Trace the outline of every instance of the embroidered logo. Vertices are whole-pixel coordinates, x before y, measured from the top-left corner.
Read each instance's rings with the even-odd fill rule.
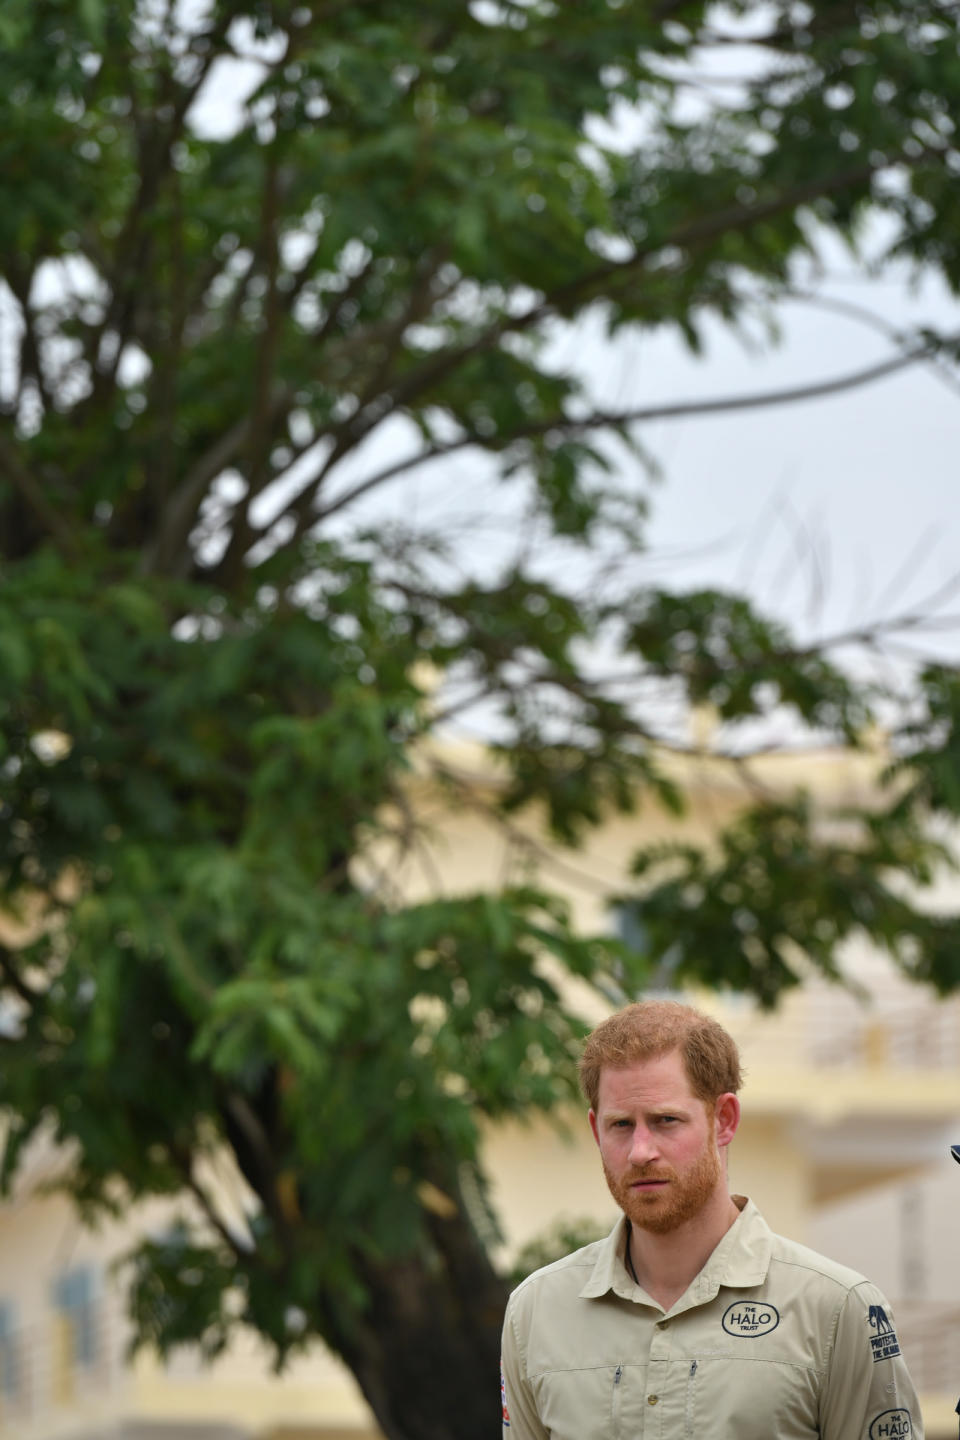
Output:
[[[500,1376],[501,1380],[502,1425],[506,1427],[510,1426],[510,1418],[506,1399],[505,1380],[501,1366]]]
[[[768,1334],[780,1324],[780,1315],[776,1307],[767,1302],[738,1301],[728,1307],[722,1318],[723,1329],[729,1334],[739,1337],[752,1338]]]
[[[869,1440],[910,1440],[913,1434],[912,1418],[908,1409],[897,1408],[885,1411],[874,1418],[869,1427]]]
[[[872,1304],[869,1308],[869,1326],[876,1332],[870,1336],[871,1351],[874,1363],[896,1356],[901,1353],[897,1337],[892,1325],[883,1307]]]

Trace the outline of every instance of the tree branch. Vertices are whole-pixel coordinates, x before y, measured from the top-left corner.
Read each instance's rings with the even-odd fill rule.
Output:
[[[799,289],[784,291],[784,299],[792,300],[851,319],[872,329],[897,346],[903,347],[911,337],[883,319],[866,306],[841,298]],[[934,345],[926,362],[934,375],[956,395],[960,396],[960,380],[944,362]]]
[[[224,1222],[202,1184],[196,1179],[193,1168],[193,1158],[191,1153],[181,1147],[170,1146],[169,1151],[182,1177],[187,1188],[197,1201],[208,1221],[238,1260],[248,1263],[253,1252],[253,1246],[243,1243],[240,1237],[234,1234]]]
[[[563,315],[572,303],[588,304],[591,292],[617,276],[625,282],[634,280],[652,258],[673,249],[689,250],[702,247],[722,235],[744,230],[809,202],[843,191],[866,180],[892,162],[888,157],[883,163],[856,166],[824,179],[802,183],[762,204],[738,205],[706,215],[680,226],[672,234],[646,246],[638,247],[628,261],[610,261],[556,289],[518,316],[501,315],[464,346],[438,351],[434,357],[388,390],[373,416],[353,415],[349,423],[350,449],[355,448],[377,425],[428,390],[466,360],[495,346],[507,334],[521,334],[551,316]],[[304,496],[298,506],[302,518],[297,531],[301,534],[312,522],[303,515],[311,497]],[[330,456],[313,482],[316,491],[335,461]],[[324,515],[344,507],[338,501]],[[903,157],[904,163],[917,163],[916,157]],[[450,452],[441,448],[424,457]]]
[[[296,505],[298,538],[320,519],[325,519],[372,489],[421,463],[477,443],[474,436],[432,448],[366,480],[312,516],[309,510],[323,481],[340,459],[392,414],[421,395],[466,360],[496,345],[507,334],[520,334],[553,315],[562,315],[572,302],[586,303],[592,290],[616,277],[630,282],[654,256],[675,248],[687,251],[698,248],[723,235],[744,230],[814,200],[839,193],[870,179],[877,171],[893,162],[888,156],[879,164],[862,164],[819,180],[805,182],[761,204],[731,206],[678,226],[672,235],[637,249],[628,261],[610,261],[551,292],[519,316],[500,316],[465,345],[443,350],[388,390],[372,415],[354,414],[316,476],[305,487]],[[931,345],[922,350],[839,380],[756,398],[737,398],[641,411],[619,417],[598,416],[594,421],[581,424],[579,429],[654,419],[666,419],[800,401],[846,390],[880,378],[920,357],[932,355]],[[539,431],[555,428],[578,428],[563,420],[556,427],[543,423]],[[903,163],[916,164],[919,157],[900,156]],[[511,438],[538,433],[531,429]]]
[[[124,218],[114,250],[110,273],[103,276],[111,296],[100,324],[91,330],[86,346],[86,357],[95,381],[84,409],[97,409],[114,387],[118,366],[129,335],[149,245],[151,212],[165,177],[171,172],[173,145],[182,133],[187,113],[219,55],[232,20],[231,7],[226,6],[204,37],[209,46],[200,58],[197,74],[190,84],[175,88],[169,121],[150,130],[140,110],[133,112],[139,155],[139,185]],[[102,368],[99,363],[104,337],[112,331],[118,336],[110,364]],[[169,88],[176,85],[168,70],[161,76]]]
[[[611,428],[644,421],[676,419],[798,403],[832,396],[873,383],[930,357],[935,351],[934,342],[926,341],[899,355],[845,375],[804,385],[742,396],[721,397],[711,400],[697,400],[646,407],[620,412],[595,412],[583,422],[566,420],[556,427],[546,420],[520,429],[513,438],[525,438],[549,432],[553,428],[574,431],[606,426]]]
[[[278,161],[276,147],[272,146],[264,158],[263,199],[261,209],[260,249],[264,259],[266,286],[263,304],[263,321],[255,356],[249,427],[243,441],[248,454],[246,470],[247,492],[245,503],[235,514],[231,537],[218,569],[229,586],[254,535],[249,516],[253,501],[269,480],[269,458],[272,441],[272,422],[275,412],[272,402],[271,388],[280,328],[280,310],[278,286],[279,256],[278,233],[279,186]]]
[[[76,552],[75,536],[68,522],[54,506],[48,502],[39,483],[17,453],[15,446],[6,434],[0,431],[0,473],[5,473],[15,489],[20,495],[61,554],[67,558]]]
[[[34,991],[26,982],[20,974],[13,962],[13,952],[5,945],[0,944],[0,975],[4,981],[28,1007],[32,1008],[41,997],[39,993]]]
[[[369,376],[358,399],[358,410],[331,436],[334,445],[319,470],[291,508],[297,515],[297,525],[291,543],[295,543],[312,525],[311,506],[326,476],[379,422],[379,417],[371,425],[363,423],[363,411],[389,390],[383,390],[396,357],[402,350],[405,331],[427,313],[436,299],[432,294],[433,283],[446,258],[447,246],[438,246],[428,252],[420,266],[402,314],[390,323],[383,338],[380,359]]]
[[[171,246],[171,273],[167,326],[157,349],[151,388],[154,399],[150,411],[153,421],[153,442],[146,458],[147,488],[156,515],[160,515],[173,481],[176,448],[174,443],[177,377],[188,313],[188,280],[184,241],[184,218],[181,188],[178,175],[173,171],[173,205],[170,234]]]
[[[8,285],[20,308],[23,327],[20,346],[19,370],[14,411],[22,398],[25,381],[32,379],[36,387],[44,409],[51,410],[52,398],[47,385],[41,358],[39,340],[34,323],[34,316],[30,301],[31,275],[25,274],[17,257],[10,256],[5,259],[5,272]]]
[[[142,574],[163,572],[186,575],[192,565],[192,556],[187,552],[186,543],[209,485],[230,463],[241,450],[246,439],[251,417],[244,415],[212,445],[194,464],[184,477],[165,508],[163,524],[156,537],[143,551],[140,568]],[[292,394],[287,387],[279,386],[274,393],[272,407],[275,414],[292,401]]]
[[[638,423],[689,418],[804,402],[841,393],[872,383],[931,356],[935,349],[932,342],[924,342],[903,354],[846,375],[824,381],[757,394],[669,403],[619,412],[596,412],[581,419],[559,416],[535,422],[516,430],[497,447],[472,433],[441,445],[435,445],[395,463],[361,481],[314,513],[312,524],[321,523],[381,485],[420,465],[473,446],[503,451],[517,441],[556,431],[572,434],[602,428],[615,428]]]
[[[868,164],[847,169],[824,180],[804,182],[762,204],[731,206],[680,225],[671,235],[637,248],[628,260],[607,262],[546,294],[543,299],[518,316],[501,315],[464,346],[443,350],[393,388],[388,409],[377,416],[376,423],[426,391],[464,361],[495,346],[507,334],[522,334],[539,322],[564,313],[571,304],[588,304],[592,292],[615,277],[631,282],[652,258],[674,249],[689,250],[704,245],[724,235],[738,232],[819,198],[844,191],[870,178],[881,166]],[[892,162],[884,159],[883,168]]]

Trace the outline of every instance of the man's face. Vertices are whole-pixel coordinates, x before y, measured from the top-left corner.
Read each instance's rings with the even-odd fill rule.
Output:
[[[604,1068],[601,1074],[597,1109],[590,1112],[590,1122],[600,1149],[605,1177],[614,1199],[633,1224],[652,1233],[665,1234],[694,1218],[725,1181],[715,1137],[714,1110],[693,1094],[678,1050],[656,1058],[617,1069]]]

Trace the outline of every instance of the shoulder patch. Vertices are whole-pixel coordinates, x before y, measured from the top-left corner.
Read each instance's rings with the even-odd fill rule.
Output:
[[[505,1379],[501,1365],[500,1379],[501,1385],[502,1421],[503,1427],[509,1427],[511,1423],[506,1399]]]
[[[870,1344],[874,1363],[896,1356],[901,1353],[896,1333],[883,1307],[879,1305],[870,1305],[868,1318],[869,1324],[874,1333],[870,1337]]]

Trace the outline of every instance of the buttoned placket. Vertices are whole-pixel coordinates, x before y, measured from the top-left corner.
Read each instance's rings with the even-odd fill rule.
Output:
[[[626,1274],[625,1266],[620,1266],[613,1276],[611,1289],[636,1304],[659,1311],[659,1318],[653,1321],[649,1333],[645,1389],[640,1418],[642,1428],[639,1440],[655,1440],[671,1430],[683,1414],[685,1423],[689,1397],[688,1385],[696,1372],[696,1360],[691,1360],[691,1368],[683,1374],[684,1394],[675,1393],[680,1375],[671,1372],[671,1361],[677,1358],[674,1333],[681,1316],[712,1304],[724,1283],[739,1280],[749,1283],[760,1279],[753,1264],[747,1266],[749,1276],[738,1266],[739,1275],[731,1275],[728,1256],[729,1247],[721,1243],[720,1254],[713,1257],[668,1312],[664,1313],[648,1294]]]
[[[584,1298],[597,1298],[609,1293],[653,1313],[646,1336],[646,1376],[641,1395],[629,1390],[630,1367],[642,1359],[638,1353],[622,1355],[616,1371],[613,1419],[615,1440],[658,1440],[687,1432],[690,1383],[697,1371],[696,1359],[680,1373],[675,1364],[684,1354],[684,1345],[677,1346],[676,1324],[686,1313],[711,1305],[724,1285],[738,1287],[759,1283],[765,1278],[768,1256],[737,1254],[738,1240],[733,1233],[723,1239],[703,1270],[692,1281],[688,1288],[667,1313],[629,1275],[625,1261],[625,1236],[621,1233],[615,1251],[609,1253],[581,1293]]]
[[[669,1387],[669,1363],[671,1356],[671,1323],[664,1317],[654,1323],[651,1333],[647,1374],[647,1388],[646,1401],[648,1410],[659,1405],[662,1394],[666,1394]],[[659,1433],[660,1427],[650,1415],[651,1424],[644,1427],[647,1435]]]

